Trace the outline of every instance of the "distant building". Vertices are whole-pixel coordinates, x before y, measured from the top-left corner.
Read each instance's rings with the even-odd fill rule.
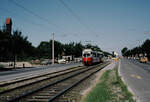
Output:
[[[62,59],[65,59],[67,61],[72,61],[74,58],[75,57],[71,55],[69,56],[62,56]]]
[[[113,51],[112,54],[114,57],[118,57],[119,54],[117,52]]]
[[[12,28],[12,22],[11,18],[6,18],[6,33],[7,31],[10,35],[11,34]]]

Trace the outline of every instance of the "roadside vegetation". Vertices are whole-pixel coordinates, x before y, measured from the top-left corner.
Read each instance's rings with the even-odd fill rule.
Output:
[[[0,88],[0,92],[6,90],[6,88]]]
[[[7,29],[6,28],[0,29],[0,62],[3,62],[12,61],[15,59],[17,59],[17,61],[29,61],[39,59],[51,59],[52,57],[52,40],[46,41],[41,41],[39,45],[37,47],[33,46],[31,42],[28,39],[28,37],[23,35],[21,31],[17,30],[14,30],[12,34],[11,34],[5,30]],[[64,44],[60,42],[55,40],[54,42],[55,46],[55,59],[62,58],[60,57],[66,55],[71,55],[75,57],[81,57],[82,55],[82,50],[85,48],[91,48],[95,50],[102,51],[97,45],[93,45],[89,44],[85,45],[81,44],[81,42],[72,42],[65,44]],[[103,51],[105,55],[108,55],[109,53]]]
[[[112,70],[108,70],[104,72],[104,73],[100,79],[100,81],[99,82],[87,96],[84,101],[85,102],[136,102],[133,99],[132,94],[128,91],[126,86],[123,82],[118,74],[118,70],[117,67]]]
[[[149,61],[150,59],[150,45],[149,47],[150,43],[150,39],[148,39],[144,41],[143,44],[140,45],[131,49],[129,49],[126,47],[124,47],[121,51],[123,56],[126,57],[138,57],[139,59],[140,56],[144,56],[148,57]]]
[[[4,68],[5,67],[1,64],[0,63],[0,68]]]

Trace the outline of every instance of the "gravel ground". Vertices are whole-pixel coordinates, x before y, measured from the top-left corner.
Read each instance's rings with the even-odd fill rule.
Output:
[[[90,91],[91,91],[94,86],[96,86],[96,84],[99,80],[99,79],[105,70],[109,70],[114,68],[117,63],[113,61],[113,62],[97,73],[93,75],[84,81],[80,84],[75,87],[65,94],[59,97],[60,98],[55,101],[56,102],[83,102],[83,100]]]

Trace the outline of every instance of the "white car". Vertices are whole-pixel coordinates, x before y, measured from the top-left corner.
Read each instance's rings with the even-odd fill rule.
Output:
[[[59,59],[58,62],[60,64],[65,64],[66,62],[66,60],[64,59]]]
[[[47,59],[44,60],[40,63],[43,65],[48,65],[52,63],[51,60]]]

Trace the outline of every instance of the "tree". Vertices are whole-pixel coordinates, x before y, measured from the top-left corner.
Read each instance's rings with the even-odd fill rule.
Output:
[[[86,46],[85,44],[85,48],[91,49],[95,51],[103,51],[96,45],[87,44]]]
[[[5,32],[4,32],[0,30],[0,54],[1,52],[0,57],[0,61],[6,61],[11,59],[12,53],[12,42],[11,35],[9,33]]]
[[[64,50],[64,48],[63,50],[64,45],[58,41],[54,41],[54,43],[55,47],[54,45],[55,53],[55,57],[57,58],[61,55]],[[50,44],[52,44],[52,40],[51,39]]]
[[[85,47],[81,44],[81,42],[77,43],[76,43],[74,47],[75,47],[75,57],[81,57],[82,56],[82,52]]]
[[[72,42],[68,44],[66,44],[64,45],[64,49],[65,55],[74,55],[75,53],[75,47],[74,49],[75,44],[76,43]]]
[[[38,55],[41,59],[41,57],[48,58],[52,58],[52,40],[48,41],[50,42],[44,41],[43,41],[39,44],[37,48],[38,52]],[[64,49],[63,48],[63,44],[57,41],[54,41],[54,48],[55,52],[54,55],[55,53],[55,58],[56,58],[60,55],[61,55]]]
[[[50,58],[51,56],[52,51],[51,50],[51,46],[52,46],[49,42],[43,41],[38,45],[37,50],[38,48],[38,55],[39,57]]]
[[[23,36],[21,31],[16,30],[15,32],[14,30],[12,37],[13,43],[12,47],[13,45],[13,53],[16,57],[17,55],[17,59],[22,60],[23,60],[29,57],[35,57],[36,53],[36,50],[35,49],[29,41],[27,40],[28,38]]]
[[[121,51],[122,55],[125,56],[125,54],[128,50],[127,46],[126,48],[125,46]]]
[[[142,50],[144,54],[147,54],[147,56],[150,60],[150,40],[148,39],[142,44],[141,48],[142,46]]]
[[[141,57],[138,55],[142,54],[143,56],[147,55],[147,56],[150,60],[150,41],[148,38],[141,46],[135,47],[133,48],[128,50],[127,47],[123,48],[121,51],[123,56],[135,56],[133,57],[137,56],[135,57]]]

